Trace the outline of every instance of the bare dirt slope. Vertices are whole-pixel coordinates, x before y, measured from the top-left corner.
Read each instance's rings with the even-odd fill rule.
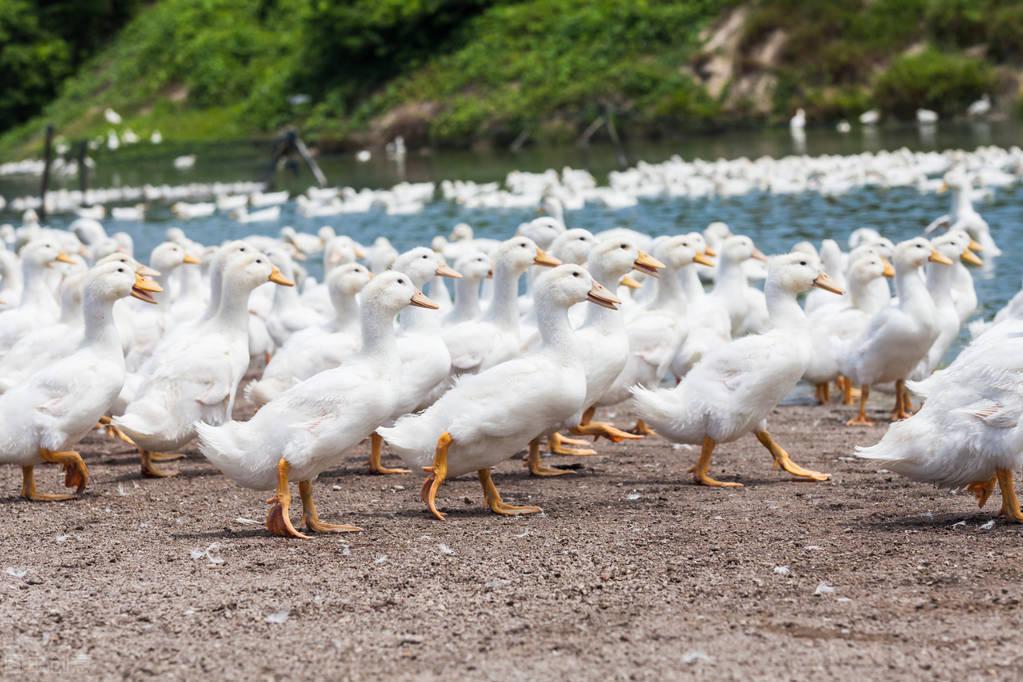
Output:
[[[751,437],[719,449],[713,473],[747,484],[740,492],[692,486],[687,471],[696,453],[655,438],[627,446],[602,445],[596,458],[557,461],[581,466],[573,476],[532,481],[515,460],[500,467],[495,478],[509,502],[541,504],[546,514],[508,521],[484,512],[476,480],[458,479],[441,489],[447,522],[431,520],[417,498],[422,475],[372,478],[356,458],[316,483],[322,517],[362,525],[365,533],[294,541],[268,537],[261,525],[267,495],[237,488],[193,453],[174,480],[139,480],[136,457],[99,435],[82,446],[95,478],[85,499],[65,504],[32,504],[16,499],[20,474],[11,466],[0,470],[4,532],[0,542],[0,671],[50,678],[69,673],[109,679],[153,674],[194,678],[197,671],[224,678],[476,678],[533,679],[561,674],[579,678],[814,678],[959,679],[1018,675],[1022,552],[1019,527],[991,521],[1000,501],[981,513],[971,498],[905,482],[849,458],[854,445],[875,442],[883,429],[851,430],[842,426],[847,410],[793,407],[778,410],[771,429],[800,464],[834,473],[830,484],[798,483],[771,469],[769,455]],[[59,487],[52,468],[41,475],[44,490]]]

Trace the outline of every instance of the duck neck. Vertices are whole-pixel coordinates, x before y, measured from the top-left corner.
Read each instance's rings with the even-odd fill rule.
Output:
[[[538,329],[545,349],[555,352],[559,356],[569,358],[573,357],[575,349],[574,338],[574,333],[569,320],[567,309],[556,304],[547,298],[542,296],[535,303],[534,308],[536,312]]]
[[[333,325],[336,331],[342,331],[353,328],[358,322],[360,318],[360,308],[355,295],[347,292],[343,292],[335,296],[332,302],[335,314]]]
[[[768,312],[773,328],[800,329],[807,326],[807,319],[803,310],[799,304],[795,295],[768,279],[764,290]]]
[[[656,280],[657,291],[652,305],[653,309],[684,312],[685,306],[678,270],[670,267],[662,270],[660,278]]]
[[[82,345],[112,350],[123,361],[123,350],[117,329],[114,323],[113,306],[114,301],[93,297],[87,293],[83,304],[84,316],[84,334]]]
[[[398,318],[400,327],[407,332],[431,332],[436,330],[440,324],[440,316],[437,311],[425,309],[415,306],[409,306],[405,307],[399,314]],[[421,290],[424,282],[412,279],[417,289]]]
[[[968,188],[964,187],[962,188],[957,188],[952,191],[951,204],[951,212],[953,216],[958,216],[972,210],[972,201],[970,197]]]
[[[476,278],[467,276],[455,283],[455,295],[453,311],[454,318],[460,320],[469,320],[478,317],[480,310],[479,302],[480,280]]]
[[[435,302],[443,308],[448,307],[451,303],[451,295],[443,276],[437,276],[430,281],[429,296]]]
[[[211,321],[215,325],[225,329],[240,330],[248,330],[248,303],[251,292],[250,288],[239,286],[232,286],[230,279],[225,279],[222,288],[219,307],[217,313]]]
[[[486,312],[483,319],[505,329],[517,329],[519,317],[517,303],[517,297],[518,281],[521,273],[513,270],[507,265],[498,263],[495,270],[493,292],[491,303]]]
[[[279,314],[288,309],[296,307],[300,305],[300,297],[296,286],[286,286],[276,285],[274,289],[272,305],[271,309],[274,314]],[[289,279],[291,279],[290,275],[284,274]]]
[[[394,313],[384,309],[380,305],[369,302],[364,302],[360,309],[360,324],[362,340],[362,355],[372,357],[388,356],[397,357],[397,345],[395,340],[394,323]]]
[[[157,300],[158,304],[164,304],[174,300],[173,295],[172,275],[177,269],[177,267],[159,271],[162,274],[152,277],[160,287],[162,291],[151,293],[152,297]]]
[[[924,281],[919,275],[915,268],[907,269],[896,269],[895,284],[900,308],[911,311],[927,314],[933,311],[933,302],[928,292]]]
[[[223,268],[215,263],[211,268],[209,273],[210,287],[210,298],[206,310],[199,322],[205,322],[210,320],[215,317],[219,309],[223,283]]]
[[[730,259],[722,258],[719,263],[715,279],[714,291],[726,291],[747,286],[748,282],[741,268],[741,261],[735,261]]]
[[[952,305],[951,290],[953,271],[952,267],[939,264],[931,264],[927,267],[926,274],[926,287],[935,305],[939,306]]]
[[[874,280],[865,281],[857,278],[853,278],[848,281],[848,294],[851,307],[873,314],[872,313],[876,311],[871,310],[873,299],[870,295],[870,290]]]
[[[621,311],[609,309],[599,305],[592,304],[586,306],[586,315],[583,325],[589,327],[593,327],[603,330],[611,330],[624,328],[624,319]],[[596,263],[591,263],[589,267],[592,278],[612,292],[618,291],[618,282],[622,276],[607,272]]]
[[[41,304],[48,304],[54,302],[54,297],[47,284],[45,267],[31,262],[26,262],[23,267],[23,284],[21,300],[21,306],[37,306]]]
[[[180,288],[178,295],[178,300],[192,299],[198,296],[201,285],[202,274],[198,267],[193,266],[182,269],[181,274],[179,278]]]
[[[679,277],[683,293],[685,300],[691,303],[701,300],[705,295],[705,291],[700,281],[696,264],[690,264],[683,267],[679,270]]]

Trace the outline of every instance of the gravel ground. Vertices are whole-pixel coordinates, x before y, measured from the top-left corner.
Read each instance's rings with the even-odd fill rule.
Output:
[[[369,477],[360,456],[321,477],[315,487],[322,518],[357,524],[366,532],[296,541],[269,537],[261,525],[268,495],[237,488],[192,451],[173,480],[140,480],[135,455],[97,433],[80,446],[94,477],[85,499],[61,504],[26,503],[16,497],[21,474],[12,466],[0,469],[0,492],[8,524],[0,542],[0,671],[4,676],[193,677],[200,671],[221,678],[476,678],[533,679],[561,674],[577,678],[806,678],[965,679],[1016,676],[1021,662],[1016,629],[1023,621],[1020,528],[995,519],[997,496],[980,512],[971,497],[913,484],[850,458],[854,445],[874,443],[884,430],[844,428],[847,408],[785,407],[775,411],[771,431],[800,464],[834,474],[829,484],[797,483],[771,468],[770,457],[751,436],[717,449],[712,474],[747,484],[741,491],[692,486],[687,471],[698,453],[656,438],[625,445],[600,444],[598,457],[552,460],[576,467],[575,476],[530,480],[517,460],[499,466],[494,478],[508,502],[539,504],[545,514],[506,520],[483,511],[478,482],[468,477],[444,484],[440,498],[449,520],[434,522],[417,499],[422,475]],[[39,475],[42,491],[59,489],[58,472],[50,466]]]

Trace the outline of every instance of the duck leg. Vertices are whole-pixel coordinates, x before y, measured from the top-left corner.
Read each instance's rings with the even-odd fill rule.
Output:
[[[896,405],[891,417],[893,421],[900,421],[908,418],[912,414],[906,410],[906,400],[908,394],[903,378],[895,381]]]
[[[1020,502],[1016,494],[1014,483],[1014,477],[1012,469],[996,469],[996,476],[1002,496],[1002,506],[1000,514],[1005,516],[1018,523],[1023,523],[1023,512],[1020,507]]]
[[[866,404],[869,397],[869,385],[863,384],[860,390],[859,413],[856,417],[851,419],[846,422],[846,426],[873,426],[874,422],[866,417]]]
[[[27,465],[22,467],[23,483],[22,481],[21,496],[25,499],[31,501],[43,501],[47,502],[64,501],[74,499],[74,495],[69,494],[39,493],[36,488],[34,477],[34,465]]]
[[[767,431],[756,431],[755,434],[759,442],[770,451],[777,466],[795,477],[816,481],[825,481],[831,478],[830,474],[817,472],[803,468],[793,462],[788,454],[771,436]]]
[[[968,485],[967,490],[976,496],[979,508],[983,508],[995,488],[997,481],[997,475],[986,481],[976,481]]]
[[[78,452],[74,451],[51,451],[41,448],[39,452],[41,458],[44,462],[61,464],[65,472],[65,486],[76,488],[76,493],[80,495],[84,491],[89,479],[88,468]]]
[[[369,467],[370,473],[383,475],[412,473],[408,469],[396,468],[387,468],[382,465],[382,454],[383,438],[375,432],[370,435],[371,447],[371,451],[369,459]]]
[[[629,432],[636,435],[656,437],[658,434],[646,424],[643,419],[637,419],[637,420],[633,428],[629,430]]]
[[[736,482],[727,482],[719,481],[709,476],[709,469],[712,456],[716,443],[711,437],[705,436],[698,463],[691,468],[690,472],[694,474],[694,481],[698,484],[712,487],[731,488],[743,488],[743,484]]]
[[[445,515],[436,508],[436,496],[440,486],[446,478],[448,469],[447,464],[448,449],[453,441],[452,436],[447,432],[443,432],[437,442],[433,465],[429,467],[424,467],[424,472],[432,474],[424,482],[421,494],[422,501],[426,503],[431,514],[438,520],[445,520]]]
[[[150,452],[150,462],[168,462],[180,460],[184,458],[184,454],[180,453],[172,453]]]
[[[612,442],[617,443],[627,440],[635,440],[642,439],[643,435],[631,433],[621,430],[606,422],[597,422],[591,421],[597,407],[591,405],[583,414],[579,424],[571,430],[574,435],[589,435],[593,436],[595,440],[600,437],[606,438]]]
[[[529,505],[523,506],[511,505],[504,502],[497,488],[492,479],[490,469],[479,469],[478,474],[484,492],[485,504],[496,514],[504,516],[514,516],[537,513],[543,511],[540,507]]]
[[[294,527],[290,519],[290,510],[291,498],[288,477],[291,465],[282,457],[277,464],[277,486],[274,496],[267,501],[272,505],[267,515],[266,526],[270,533],[276,536],[289,537],[300,539],[310,539],[307,535],[300,532]]]
[[[548,439],[548,450],[553,454],[575,456],[588,456],[597,455],[596,451],[590,448],[581,448],[565,447],[569,445],[580,446],[585,446],[589,444],[584,440],[568,438],[555,431]]]
[[[333,524],[324,522],[319,519],[317,509],[312,496],[312,488],[311,481],[299,481],[299,488],[303,509],[305,526],[308,530],[318,533],[330,533],[359,532],[363,529],[353,525],[343,524]]]
[[[166,478],[176,476],[178,472],[159,468],[153,463],[157,459],[153,457],[154,453],[146,450],[140,450],[141,475],[146,478]]]
[[[550,477],[564,475],[573,473],[571,470],[559,469],[544,466],[541,461],[540,442],[540,436],[529,442],[529,452],[526,463],[531,475],[541,477]]]
[[[117,439],[130,445],[136,446],[135,442],[116,426],[112,422],[111,418],[108,416],[102,416],[99,420],[98,424],[105,432],[108,437]]]

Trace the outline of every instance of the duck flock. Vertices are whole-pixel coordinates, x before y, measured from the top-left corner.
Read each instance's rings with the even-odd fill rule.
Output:
[[[846,242],[801,243],[770,257],[719,221],[697,230],[652,235],[621,227],[596,233],[565,225],[564,205],[589,192],[585,176],[566,174],[540,198],[551,213],[523,223],[504,239],[479,239],[469,224],[458,224],[446,238],[399,253],[383,235],[367,246],[326,227],[311,235],[293,229],[205,246],[175,226],[145,258],[125,233],[110,234],[96,217],[79,217],[67,230],[47,228],[29,210],[22,225],[0,227],[0,462],[22,467],[22,497],[36,501],[68,500],[87,489],[90,470],[75,445],[96,428],[138,448],[141,476],[161,479],[176,473],[166,464],[192,443],[224,476],[249,489],[274,491],[265,526],[275,535],[305,538],[291,518],[291,484],[297,481],[306,532],[358,532],[355,526],[321,521],[313,497],[313,481],[356,451],[366,451],[371,472],[396,475],[425,472],[420,498],[434,518],[444,519],[437,497],[445,479],[476,473],[486,507],[500,516],[540,512],[503,501],[490,468],[523,452],[530,474],[540,478],[572,473],[545,463],[545,454],[586,457],[595,443],[659,438],[699,447],[693,481],[712,487],[741,487],[711,476],[715,446],[752,434],[768,450],[777,466],[798,480],[825,481],[830,475],[800,467],[769,431],[768,416],[802,381],[813,387],[817,402],[850,404],[850,428],[871,423],[865,407],[872,392],[891,400],[893,422],[880,442],[856,453],[912,479],[972,491],[982,506],[998,485],[1004,516],[1023,522],[1012,479],[1023,458],[1023,357],[1016,351],[1023,332],[1023,292],[991,320],[970,326],[976,338],[945,366],[962,327],[979,308],[971,268],[992,268],[1001,250],[971,200],[976,189],[1019,174],[1021,153],[987,149],[968,154],[902,155],[902,175],[889,164],[886,178],[918,183],[939,169],[936,191],[950,190],[953,208],[917,237],[895,244],[873,228],[856,229]],[[784,178],[831,178],[832,190],[876,177],[862,165],[831,164],[827,175],[791,163],[721,165],[721,178],[790,186]],[[655,181],[691,192],[710,167],[693,176],[671,162],[615,175],[608,191],[632,197]],[[43,463],[59,464],[73,495],[38,492],[33,471]],[[448,184],[443,191],[464,203],[495,195],[495,188]],[[543,174],[521,174],[509,182],[508,196],[534,195]],[[602,409],[624,406],[637,420],[617,425],[599,419]],[[239,391],[258,411],[247,421],[234,420]],[[302,263],[322,258],[322,281],[309,274]],[[407,469],[384,466],[384,451],[399,457]]]

